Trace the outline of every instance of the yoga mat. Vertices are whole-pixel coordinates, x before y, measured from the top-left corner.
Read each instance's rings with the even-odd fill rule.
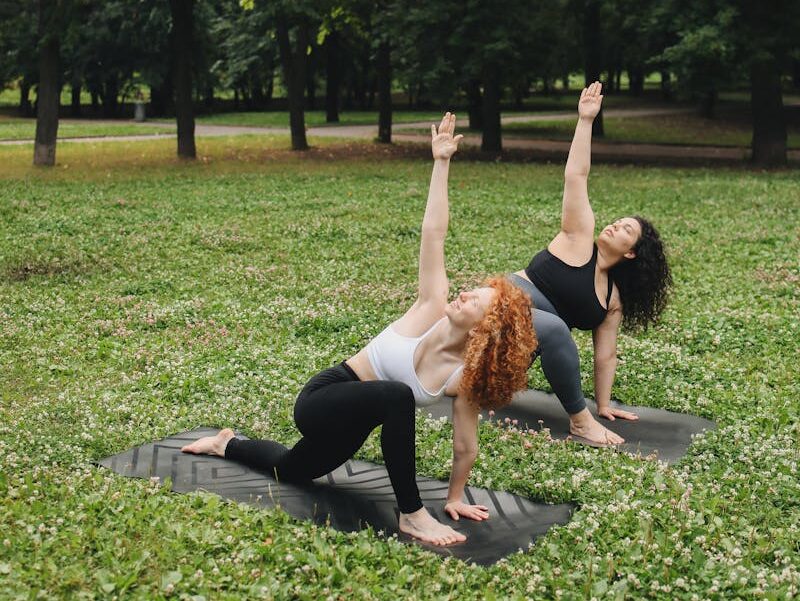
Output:
[[[359,531],[368,524],[388,537],[396,532],[402,541],[419,544],[434,552],[483,565],[489,565],[520,549],[524,549],[553,526],[567,524],[575,508],[573,504],[552,504],[536,503],[513,494],[472,487],[465,488],[467,502],[489,506],[490,519],[482,522],[465,519],[454,521],[442,511],[449,483],[422,477],[417,478],[423,503],[434,517],[467,535],[466,542],[442,548],[416,541],[397,530],[398,510],[385,466],[352,460],[312,484],[299,486],[279,483],[273,478],[219,457],[181,453],[179,448],[201,437],[216,434],[219,428],[200,428],[137,447],[101,460],[96,463],[126,477],[172,479],[172,490],[182,493],[201,490],[215,493],[227,499],[267,508],[279,506],[295,518],[308,520],[343,531]]]
[[[690,444],[692,435],[703,431],[717,429],[713,421],[687,414],[676,413],[650,407],[629,406],[612,401],[612,407],[636,413],[640,419],[636,421],[618,419],[613,422],[600,417],[599,422],[624,438],[626,442],[614,448],[630,454],[646,456],[656,451],[659,460],[673,463],[685,455]],[[495,422],[507,418],[519,420],[519,428],[531,428],[538,430],[543,427],[549,428],[553,439],[565,439],[568,435],[577,442],[591,446],[603,446],[569,434],[569,417],[555,395],[535,390],[530,390],[516,395],[511,405],[496,411],[492,419],[488,417],[488,412],[482,412],[484,420]],[[433,417],[452,417],[452,404],[449,399],[426,408]],[[587,404],[593,415],[597,417],[596,402],[587,398]]]

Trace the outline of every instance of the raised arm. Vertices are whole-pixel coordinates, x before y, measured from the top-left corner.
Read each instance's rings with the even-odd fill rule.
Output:
[[[464,489],[478,452],[478,439],[477,432],[479,409],[459,394],[453,401],[453,461],[445,510],[453,520],[458,520],[460,516],[479,521],[489,518],[488,507],[481,505],[470,505],[463,502]]]
[[[449,213],[447,184],[450,158],[455,152],[462,135],[453,136],[455,125],[455,116],[447,112],[437,130],[435,125],[431,126],[434,165],[422,227],[419,263],[419,287],[418,298],[420,303],[437,302],[446,303],[448,288],[444,258],[444,243],[448,227]]]
[[[580,238],[593,238],[595,222],[588,195],[588,177],[590,169],[591,155],[592,124],[600,109],[602,101],[602,84],[595,82],[583,90],[578,105],[579,117],[565,169],[565,182],[562,206],[562,215],[561,232],[574,241]]]

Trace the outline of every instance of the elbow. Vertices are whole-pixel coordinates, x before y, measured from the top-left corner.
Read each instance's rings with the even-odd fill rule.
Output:
[[[565,182],[578,181],[582,181],[588,179],[589,171],[589,167],[583,168],[579,168],[569,167],[565,169],[564,176]]]
[[[447,233],[447,226],[442,227],[436,226],[427,225],[423,225],[421,232],[423,237],[433,240],[445,240]]]

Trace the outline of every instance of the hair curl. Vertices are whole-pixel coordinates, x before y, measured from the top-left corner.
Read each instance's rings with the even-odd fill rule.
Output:
[[[658,232],[649,220],[639,216],[633,216],[640,224],[642,233],[632,250],[637,254],[634,259],[624,259],[610,270],[611,277],[618,288],[622,303],[623,327],[626,331],[646,330],[649,325],[655,324],[666,305],[673,283],[663,244]]]
[[[493,288],[496,293],[482,320],[471,329],[465,352],[464,365],[459,391],[482,409],[495,409],[509,404],[514,393],[527,387],[527,370],[531,362],[531,357],[538,345],[532,322],[530,297],[504,277],[489,278],[483,285]]]

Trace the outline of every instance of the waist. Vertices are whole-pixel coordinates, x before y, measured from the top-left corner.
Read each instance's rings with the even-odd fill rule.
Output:
[[[363,348],[355,355],[342,362],[350,368],[361,381],[373,381],[379,379],[370,361],[369,360],[366,348]]]

